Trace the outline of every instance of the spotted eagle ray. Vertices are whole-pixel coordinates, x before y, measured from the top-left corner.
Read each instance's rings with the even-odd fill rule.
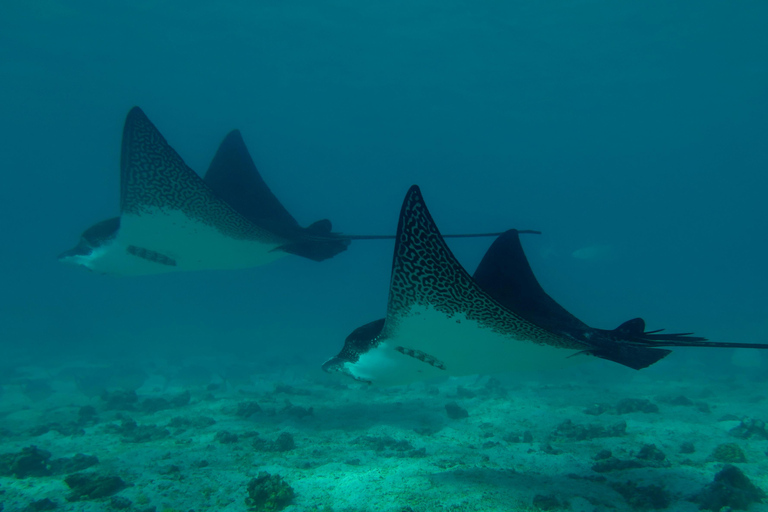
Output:
[[[593,355],[637,370],[652,365],[669,354],[668,346],[750,348],[767,349],[768,345],[760,344],[710,342],[691,333],[661,334],[661,330],[645,331],[644,319],[634,318],[611,330],[593,328],[573,316],[546,293],[536,279],[522,248],[517,230],[510,230],[499,236],[488,250],[473,276],[464,269],[450,251],[432,218],[416,185],[409,190],[402,207],[396,238],[386,317],[359,327],[347,337],[341,352],[323,365],[325,371],[341,373],[362,382],[386,385],[397,385],[442,376],[456,376],[531,369],[559,368],[577,360],[576,355]]]
[[[99,222],[83,232],[77,246],[59,255],[60,261],[77,264],[99,273],[125,275],[138,275],[209,269],[235,269],[263,265],[290,253],[321,262],[345,250],[352,240],[395,238],[387,235],[343,235],[332,232],[331,221],[324,219],[303,228],[283,206],[262,179],[238,130],[231,131],[222,143],[203,179],[190,168],[169,144],[140,108],[134,107],[129,112],[124,125],[121,156],[120,216]],[[452,235],[458,237],[494,236],[499,233]]]

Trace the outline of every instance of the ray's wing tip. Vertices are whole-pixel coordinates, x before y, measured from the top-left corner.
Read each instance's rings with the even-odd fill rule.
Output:
[[[240,130],[236,128],[229,131],[225,136],[224,141],[236,141],[238,142],[243,141],[243,138]]]
[[[136,122],[147,118],[147,117],[143,110],[138,106],[133,106],[128,112],[126,116],[126,126],[130,123]]]
[[[409,202],[423,202],[423,197],[419,186],[415,184],[410,186],[406,195],[406,200]]]

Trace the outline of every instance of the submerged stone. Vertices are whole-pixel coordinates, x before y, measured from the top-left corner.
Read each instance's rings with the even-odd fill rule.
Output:
[[[738,444],[734,443],[724,443],[717,446],[708,459],[718,462],[731,463],[743,463],[747,462],[746,456]]]
[[[671,494],[661,486],[655,485],[641,486],[634,482],[630,481],[625,483],[615,482],[609,485],[620,494],[631,508],[642,510],[654,509],[655,510],[668,508],[671,503]]]
[[[645,399],[626,398],[619,401],[614,408],[617,414],[625,414],[637,412],[648,413],[658,413],[660,408],[649,400]]]
[[[727,463],[722,470],[716,474],[713,481],[694,497],[694,501],[699,503],[701,510],[719,511],[725,507],[730,507],[737,510],[746,510],[753,503],[762,503],[766,496],[765,492],[755,486],[739,468]]]
[[[18,452],[0,455],[0,476],[12,476],[18,479],[47,476],[53,474],[49,462],[52,454],[46,450],[42,450],[33,445],[25,448]]]
[[[64,481],[72,491],[66,498],[69,502],[78,501],[85,501],[108,497],[124,489],[127,485],[119,476],[101,476],[94,473],[75,473],[65,478]]]
[[[468,411],[460,406],[455,402],[451,402],[445,405],[446,412],[449,418],[454,419],[460,419],[469,417]]]
[[[250,481],[247,486],[248,496],[245,501],[247,506],[252,510],[258,512],[277,512],[287,507],[291,502],[295,496],[295,492],[291,486],[285,482],[283,478],[278,475],[272,475],[266,472],[260,472],[258,476]]]

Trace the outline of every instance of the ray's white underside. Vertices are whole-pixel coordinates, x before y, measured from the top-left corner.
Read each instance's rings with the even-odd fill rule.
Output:
[[[379,345],[363,354],[353,363],[345,363],[345,370],[354,377],[380,385],[398,385],[439,377],[497,373],[507,371],[532,371],[561,368],[593,359],[585,357],[568,357],[575,354],[577,350],[558,348],[496,333],[461,314],[450,317],[430,306],[417,306],[410,309],[407,314],[399,317],[395,324],[388,318]],[[442,362],[444,370],[398,351],[397,347],[420,351]]]
[[[108,244],[94,250],[90,258],[80,262],[95,272],[124,275],[141,275],[212,269],[239,269],[263,265],[279,259],[287,253],[276,249],[280,243],[264,243],[254,240],[236,239],[226,236],[214,227],[190,218],[182,211],[157,208],[145,208],[141,215],[123,213],[117,236]],[[129,246],[156,252],[175,261],[175,266],[163,264],[136,256],[128,251]]]

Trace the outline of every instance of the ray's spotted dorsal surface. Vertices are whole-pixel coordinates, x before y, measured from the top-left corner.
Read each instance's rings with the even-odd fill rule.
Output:
[[[518,230],[509,230],[497,238],[484,257],[474,275],[470,276],[451,253],[433,220],[416,185],[407,194],[401,210],[394,253],[386,317],[359,327],[348,336],[340,353],[323,364],[325,371],[340,373],[362,382],[386,385],[398,385],[443,376],[455,376],[521,370],[556,368],[588,359],[574,356],[589,355],[613,361],[634,369],[642,369],[667,356],[672,351],[658,347],[674,346],[748,348],[767,349],[768,345],[758,344],[709,342],[690,333],[662,334],[658,331],[646,331],[643,319],[635,318],[612,330],[592,328],[568,312],[546,293],[535,278],[520,243]]]

